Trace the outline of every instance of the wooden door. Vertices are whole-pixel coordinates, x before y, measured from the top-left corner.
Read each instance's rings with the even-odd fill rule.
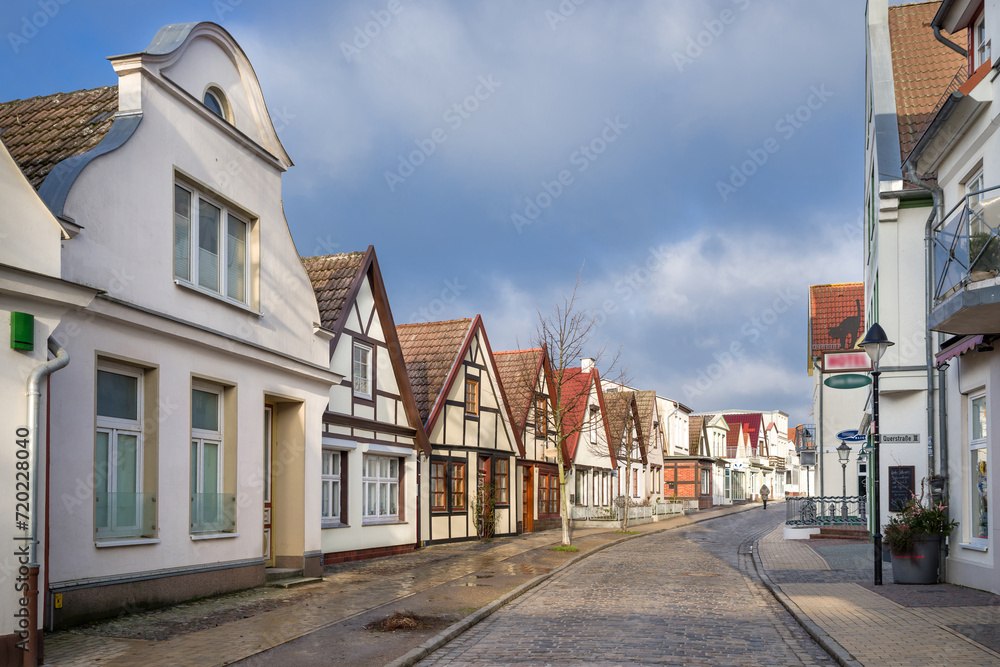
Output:
[[[262,554],[266,561],[265,567],[274,567],[274,555],[271,547],[272,543],[272,463],[273,425],[272,410],[271,406],[266,406],[264,412],[263,445],[263,535]]]
[[[533,516],[534,500],[533,477],[533,468],[525,465],[522,469],[522,529],[524,533],[528,533],[533,532]]]

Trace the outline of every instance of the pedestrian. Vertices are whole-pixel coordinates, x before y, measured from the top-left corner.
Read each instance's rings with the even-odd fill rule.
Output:
[[[763,502],[763,508],[765,511],[767,506],[767,502],[769,495],[770,491],[766,483],[761,486],[760,490],[760,494]]]

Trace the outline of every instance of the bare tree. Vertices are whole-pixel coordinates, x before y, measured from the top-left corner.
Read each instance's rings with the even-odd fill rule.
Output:
[[[604,348],[591,352],[591,339],[597,326],[598,318],[579,307],[578,300],[579,276],[570,295],[565,297],[546,315],[538,310],[538,322],[534,343],[548,353],[549,363],[547,383],[549,391],[549,437],[556,456],[561,508],[562,545],[571,546],[569,495],[567,491],[567,441],[574,437],[581,437],[589,428],[598,426],[597,422],[604,419],[602,415],[583,414],[581,418],[576,418],[587,402],[591,391],[589,382],[570,382],[570,376],[580,373],[580,363],[583,358],[593,359],[595,370],[604,354]],[[620,349],[608,363],[608,369],[614,369],[619,363]],[[600,377],[594,372],[594,382],[599,388]]]
[[[641,461],[645,463],[645,442],[635,392],[622,386],[620,389],[610,390],[604,395],[608,413],[608,448],[624,473],[618,477],[620,494],[615,500],[616,506],[620,508],[622,513],[621,530],[628,530],[629,509],[632,505],[629,493],[632,472],[632,464]],[[601,453],[595,449],[594,454]]]

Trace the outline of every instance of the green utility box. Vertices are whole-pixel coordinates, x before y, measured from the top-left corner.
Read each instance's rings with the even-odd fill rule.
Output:
[[[20,312],[11,312],[11,348],[20,350],[33,351],[34,347],[34,315]]]

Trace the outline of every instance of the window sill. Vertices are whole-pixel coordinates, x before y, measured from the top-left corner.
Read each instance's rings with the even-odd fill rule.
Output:
[[[239,533],[234,532],[228,533],[211,533],[191,534],[190,539],[194,541],[218,539],[234,538],[239,537]]]
[[[980,552],[988,552],[989,547],[985,544],[961,543],[958,546],[963,549],[975,551]]]
[[[362,521],[362,526],[369,526],[392,525],[401,525],[409,523],[405,520],[389,519],[382,520],[376,519],[368,519]]]
[[[344,523],[337,521],[321,521],[321,529],[328,529],[349,528],[351,524]]]
[[[124,539],[113,539],[95,540],[95,547],[100,548],[106,548],[126,546],[147,545],[160,543],[160,538],[128,538]]]
[[[259,317],[263,316],[261,312],[242,302],[237,301],[223,295],[201,287],[193,283],[178,278],[174,278],[174,283],[178,286],[205,296],[232,307],[241,310]]]

